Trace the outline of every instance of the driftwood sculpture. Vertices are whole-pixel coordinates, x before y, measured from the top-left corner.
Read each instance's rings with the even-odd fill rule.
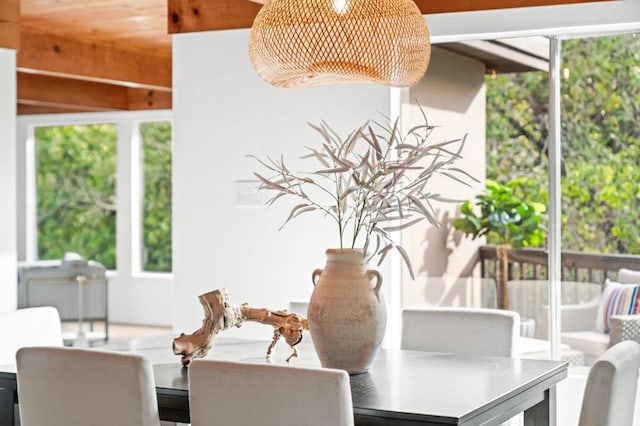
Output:
[[[182,333],[173,342],[173,348],[174,354],[183,356],[181,360],[184,366],[188,365],[193,358],[201,358],[206,356],[212,346],[214,337],[222,331],[234,326],[239,327],[246,321],[252,321],[270,325],[274,328],[273,339],[267,350],[266,357],[270,358],[277,342],[282,336],[293,351],[286,361],[298,356],[298,352],[295,347],[302,339],[304,330],[309,330],[308,320],[297,314],[284,311],[273,311],[266,309],[249,307],[246,303],[239,306],[233,305],[229,302],[228,289],[222,288],[199,296],[199,300],[204,309],[205,316],[202,326],[189,336]]]

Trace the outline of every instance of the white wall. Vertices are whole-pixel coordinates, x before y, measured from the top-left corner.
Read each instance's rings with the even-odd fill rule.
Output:
[[[403,107],[404,126],[412,126],[423,122],[419,105],[424,110],[430,125],[441,126],[432,133],[431,140],[435,143],[461,138],[467,133],[467,138],[461,158],[455,165],[475,177],[479,182],[469,181],[469,187],[437,175],[431,180],[427,190],[445,197],[460,200],[472,199],[482,188],[485,175],[485,103],[484,63],[434,47],[430,65],[423,79],[410,88],[409,103]],[[416,277],[414,282],[403,268],[403,305],[470,306],[479,304],[480,287],[477,281],[469,278],[469,267],[473,262],[479,243],[463,237],[452,228],[452,221],[459,213],[459,203],[434,203],[442,227],[436,229],[425,221],[403,232],[402,241],[410,256]]]
[[[16,54],[15,50],[0,48],[0,195],[2,199],[2,208],[0,208],[0,311],[12,310],[16,309],[17,303],[16,234],[16,126],[15,122],[16,112]]]
[[[312,291],[311,272],[325,263],[324,249],[337,246],[337,232],[325,218],[311,215],[291,223],[278,233],[291,205],[277,204],[268,209],[264,205],[250,206],[234,205],[234,181],[255,179],[252,172],[263,170],[246,154],[284,156],[293,170],[297,167],[305,145],[316,145],[321,142],[307,122],[317,123],[324,119],[342,134],[360,125],[367,119],[389,114],[390,90],[383,86],[366,84],[329,86],[301,89],[274,88],[261,80],[251,67],[247,53],[248,29],[175,35],[173,40],[174,182],[174,273],[175,277],[174,324],[176,331],[192,332],[201,325],[203,313],[196,296],[221,287],[228,287],[232,302],[276,309],[286,309],[289,299],[309,297]],[[226,334],[266,338],[273,332],[264,326],[250,324]]]
[[[173,320],[172,313],[172,299],[174,283],[172,274],[161,274],[139,273],[140,265],[134,265],[134,259],[140,259],[141,217],[141,175],[133,177],[133,172],[141,170],[133,164],[140,164],[140,148],[133,133],[137,131],[135,120],[153,119],[158,120],[171,120],[171,114],[154,111],[141,111],[136,113],[123,113],[122,116],[130,119],[118,121],[118,139],[117,162],[118,173],[117,188],[117,204],[118,208],[117,219],[117,274],[109,279],[109,313],[111,322],[137,324],[170,326]]]

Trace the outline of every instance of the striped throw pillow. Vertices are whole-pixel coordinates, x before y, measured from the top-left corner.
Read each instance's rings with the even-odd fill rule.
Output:
[[[640,284],[623,284],[606,279],[602,296],[598,311],[598,316],[596,320],[596,329],[601,332],[605,333],[609,333],[609,318],[613,315],[623,315],[638,314],[640,311]]]

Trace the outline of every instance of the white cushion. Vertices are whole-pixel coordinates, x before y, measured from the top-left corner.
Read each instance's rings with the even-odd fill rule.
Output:
[[[547,358],[549,354],[550,347],[550,343],[548,340],[533,338],[524,337],[520,337],[520,342],[519,346],[520,354],[522,358]],[[568,351],[570,349],[569,345],[565,344],[560,344],[560,350]]]
[[[596,330],[602,333],[609,333],[609,318],[613,315],[631,315],[637,313],[640,306],[640,284],[636,285],[632,284],[623,284],[606,279],[602,295],[598,309],[595,326]]]
[[[640,271],[633,270],[624,268],[620,268],[618,271],[617,281],[624,284],[640,284]]]
[[[607,350],[609,343],[609,335],[595,331],[584,331],[562,332],[561,335],[561,342],[567,344],[572,348],[583,352],[587,355],[594,357],[597,357]]]

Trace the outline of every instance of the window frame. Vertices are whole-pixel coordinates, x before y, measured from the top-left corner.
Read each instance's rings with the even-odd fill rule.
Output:
[[[154,110],[152,111],[136,111],[58,114],[27,115],[18,117],[18,139],[24,143],[24,148],[18,154],[18,186],[24,189],[18,191],[18,217],[24,218],[18,222],[18,260],[34,261],[38,260],[37,243],[38,245],[35,140],[35,128],[42,127],[105,123],[114,124],[117,130],[116,157],[116,198],[118,207],[116,225],[116,271],[107,271],[110,276],[124,274],[136,278],[146,278],[173,279],[173,272],[149,272],[142,270],[141,249],[143,245],[142,234],[143,175],[141,138],[139,134],[140,123],[167,121],[173,125],[173,113],[169,110]]]

